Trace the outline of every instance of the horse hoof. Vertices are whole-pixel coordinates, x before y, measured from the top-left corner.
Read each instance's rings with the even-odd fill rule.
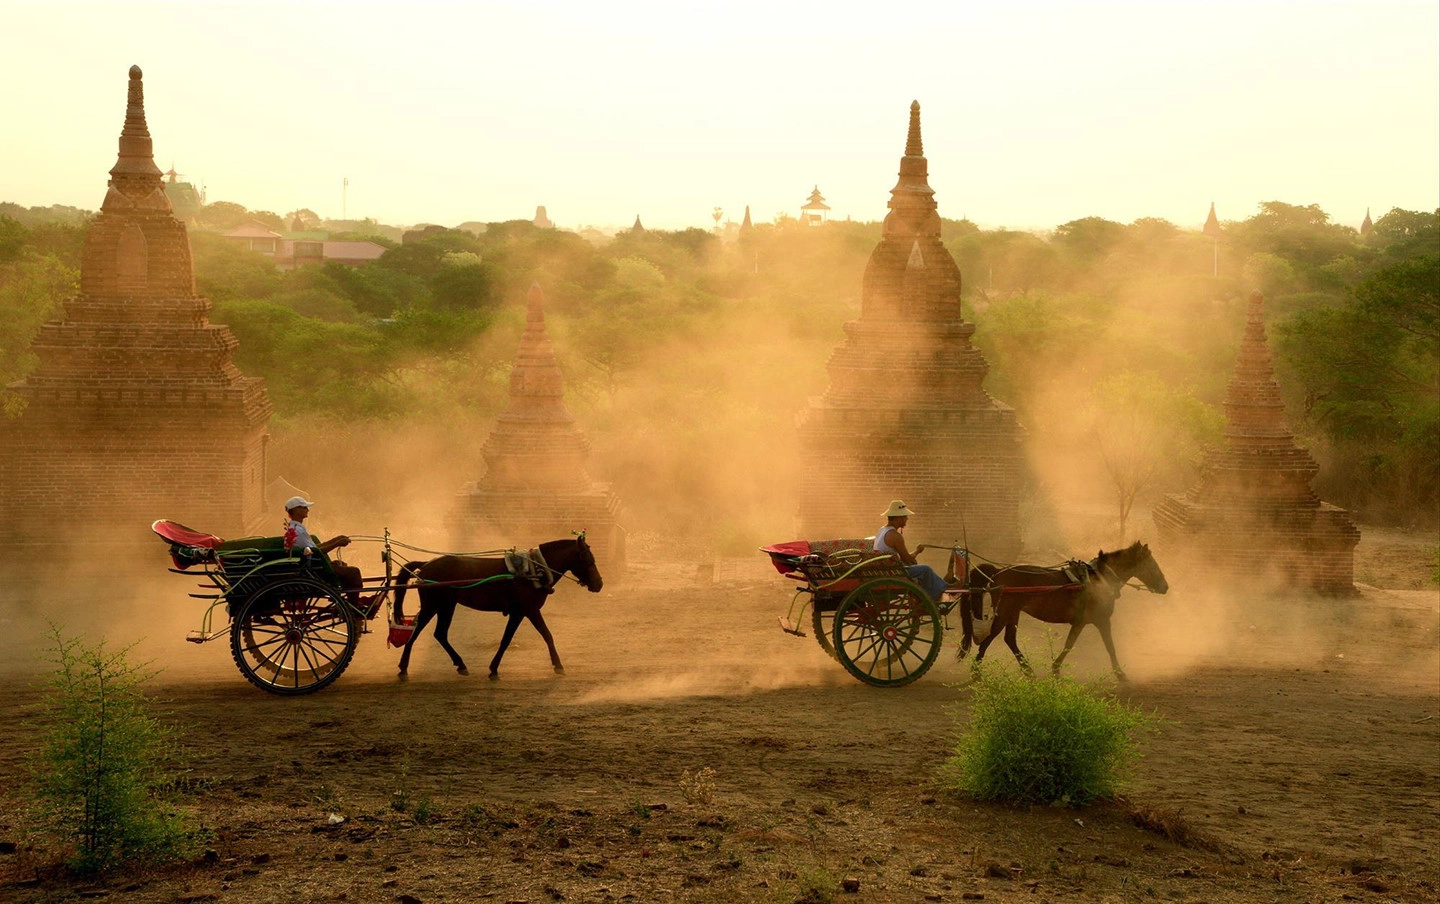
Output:
[[[553,672],[558,676],[565,676],[565,670],[560,667],[556,667]]]
[[[499,676],[497,672],[491,672],[488,677],[490,681],[495,681],[499,680]]]
[[[408,674],[405,672],[400,672],[398,675],[398,679],[400,682],[404,682],[408,681]]]
[[[462,676],[468,676],[469,674],[468,669],[464,667],[457,668],[457,673]]]

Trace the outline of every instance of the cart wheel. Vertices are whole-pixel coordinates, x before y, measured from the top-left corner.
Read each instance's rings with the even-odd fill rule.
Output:
[[[837,599],[833,596],[822,598],[817,594],[811,600],[812,627],[817,641],[824,651],[832,658],[836,657],[835,649],[833,643],[833,627],[837,606]]]
[[[355,615],[336,589],[308,578],[279,582],[256,593],[240,607],[231,627],[232,656],[244,678],[260,689],[279,695],[300,695],[320,690],[338,678],[350,662],[358,642],[359,630]]]
[[[847,671],[863,682],[880,687],[899,687],[916,680],[934,664],[940,652],[943,628],[938,608],[919,586],[901,578],[878,578],[863,584],[845,598],[835,612],[832,638],[837,657]]]

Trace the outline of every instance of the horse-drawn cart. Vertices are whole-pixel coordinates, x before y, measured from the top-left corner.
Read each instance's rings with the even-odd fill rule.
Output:
[[[229,635],[232,656],[242,675],[257,688],[283,696],[315,692],[335,681],[349,665],[362,633],[368,633],[368,622],[377,615],[390,589],[391,553],[387,537],[382,556],[387,574],[371,581],[377,585],[366,598],[343,589],[325,554],[299,555],[285,549],[282,537],[253,537],[227,541],[166,520],[155,521],[151,529],[171,546],[172,572],[201,577],[203,592],[188,595],[211,602],[199,629],[186,638],[200,644]],[[215,611],[223,606],[229,618],[229,627],[213,629]]]
[[[282,695],[300,695],[320,690],[336,680],[351,662],[359,637],[383,608],[390,614],[387,640],[390,646],[404,647],[398,671],[403,679],[415,637],[430,619],[438,617],[435,637],[463,675],[469,672],[446,638],[455,605],[505,613],[510,620],[489,670],[492,678],[521,618],[529,619],[545,639],[555,671],[563,671],[552,639],[539,610],[557,582],[567,576],[596,593],[603,583],[583,532],[524,551],[512,548],[466,553],[439,553],[391,540],[388,529],[382,537],[352,538],[382,542],[383,576],[363,579],[363,587],[344,587],[323,551],[286,550],[283,537],[253,537],[227,541],[163,519],[152,524],[152,530],[169,544],[174,573],[201,577],[203,592],[189,595],[210,602],[199,629],[186,638],[199,644],[229,636],[233,660],[246,679],[261,690]],[[407,619],[400,608],[407,586],[420,588],[421,612]],[[397,576],[392,545],[440,558],[400,563]],[[223,606],[229,626],[214,629],[215,611]]]
[[[970,573],[968,552],[958,547],[951,550],[950,588],[937,602],[909,578],[903,564],[893,555],[874,552],[870,539],[839,539],[819,541],[797,541],[761,547],[781,574],[799,584],[787,616],[780,619],[782,630],[803,637],[803,610],[810,609],[810,624],[819,645],[858,680],[879,687],[898,687],[911,683],[929,670],[939,656],[947,617],[957,606],[961,609],[968,641],[971,608],[983,591],[964,586],[953,587],[956,574],[966,581]]]

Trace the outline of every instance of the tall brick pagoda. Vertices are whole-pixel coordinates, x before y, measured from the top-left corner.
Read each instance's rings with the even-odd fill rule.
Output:
[[[209,323],[210,301],[196,293],[188,231],[174,216],[153,153],[144,111],[141,69],[129,70],[128,101],[118,156],[99,215],[90,224],[82,255],[79,294],[65,302],[62,319],[45,323],[31,346],[40,363],[30,375],[10,387],[27,402],[22,416],[0,428],[0,519],[11,551],[31,545],[57,550],[82,535],[116,543],[144,536],[151,521],[164,516],[221,535],[249,534],[280,513],[262,512],[270,405],[262,379],[244,377],[230,360],[238,342],[228,327]]]
[[[899,496],[920,514],[911,521],[911,542],[947,543],[967,538],[972,549],[1000,559],[1019,553],[1020,430],[1012,408],[991,398],[981,386],[989,365],[970,341],[976,327],[962,319],[960,270],[941,241],[941,225],[921,140],[920,109],[917,101],[911,105],[908,136],[880,242],[871,255],[863,277],[860,319],[844,324],[846,338],[829,359],[830,386],[823,398],[813,399],[797,425],[801,444],[800,528],[804,537],[861,536],[881,526],[887,501]]]
[[[620,500],[605,484],[593,482],[585,469],[590,445],[563,402],[564,381],[545,327],[543,290],[536,284],[529,288],[525,327],[510,375],[509,402],[481,450],[487,467],[482,479],[463,488],[450,521],[457,545],[526,546],[567,536],[583,528],[601,566],[624,564],[625,532],[618,522]]]
[[[1204,559],[1208,567],[1216,567],[1233,576],[1246,575],[1255,583],[1278,583],[1330,593],[1353,593],[1353,553],[1361,534],[1343,509],[1320,501],[1310,487],[1319,468],[1307,450],[1296,445],[1293,434],[1285,427],[1283,403],[1273,372],[1263,317],[1263,296],[1257,292],[1250,297],[1246,328],[1225,401],[1226,425],[1223,444],[1207,454],[1199,482],[1184,495],[1168,495],[1152,514],[1162,542]]]

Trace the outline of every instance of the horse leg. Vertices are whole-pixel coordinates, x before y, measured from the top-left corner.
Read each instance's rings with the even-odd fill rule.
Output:
[[[1126,681],[1126,676],[1118,661],[1111,633],[1111,627],[1108,619],[1101,621],[1097,621],[1096,626],[1101,636],[1111,661],[1113,671],[1118,681],[1122,682]]]
[[[1017,640],[1018,632],[1019,611],[1017,609],[1014,619],[1007,622],[1005,629],[1005,642],[1015,656],[1022,670],[1028,675],[1033,675],[1033,671],[1026,658],[1019,648]]]
[[[458,653],[448,641],[448,633],[457,605],[452,601],[439,610],[435,635],[438,642],[449,655],[459,675],[465,676],[469,674],[466,665]]]
[[[526,616],[542,637],[547,645],[552,666],[557,675],[564,675],[564,669],[557,651],[551,634],[541,612],[537,610]]]
[[[435,609],[426,606],[422,599],[419,613],[417,614],[414,629],[404,648],[399,664],[399,677],[402,681],[407,679],[408,664],[412,647],[424,628],[435,614]]]
[[[510,614],[498,649],[490,664],[490,680],[498,680],[498,667],[506,650],[511,642],[519,624],[524,617],[523,613],[516,611]]]
[[[1086,623],[1082,622],[1076,624],[1072,624],[1067,636],[1064,647],[1052,664],[1052,675],[1058,676],[1062,663],[1072,648],[1083,628]]]
[[[962,640],[957,655],[957,659],[962,660],[967,656],[973,644],[973,618],[970,597],[968,593],[961,597],[960,605],[962,625]]]

